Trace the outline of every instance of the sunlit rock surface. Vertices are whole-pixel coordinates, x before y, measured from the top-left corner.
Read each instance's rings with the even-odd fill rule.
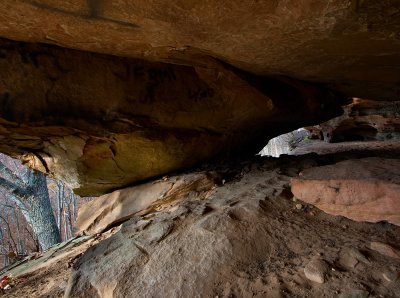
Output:
[[[310,135],[309,131],[303,128],[301,128],[289,133],[281,135],[269,140],[268,144],[258,153],[262,156],[267,156],[278,157],[283,154],[290,155],[295,148],[301,143],[307,141]]]

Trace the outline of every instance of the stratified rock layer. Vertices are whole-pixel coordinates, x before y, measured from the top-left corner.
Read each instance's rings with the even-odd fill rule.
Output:
[[[209,191],[215,184],[213,173],[196,173],[185,175],[177,176],[132,187],[118,190],[110,194],[104,195],[83,205],[79,210],[76,226],[77,233],[92,234],[99,233],[109,227],[125,221],[134,216],[143,215],[158,209],[158,204],[176,204],[177,201],[186,199],[192,194],[196,196],[205,191]]]
[[[0,5],[0,36],[15,40],[56,44],[65,47],[97,52],[189,65],[206,65],[207,56],[215,57],[239,68],[258,74],[283,74],[305,80],[322,83],[352,96],[375,99],[397,99],[399,94],[400,60],[400,0],[337,0],[333,1],[319,0],[277,0],[273,1],[213,0],[137,0],[133,1],[119,0],[108,1],[80,0],[69,1],[59,0],[1,0]]]
[[[331,214],[344,216],[354,220],[374,222],[383,221],[387,221],[400,226],[400,161],[396,159],[372,158],[344,161],[333,165],[311,168],[303,171],[299,177],[291,179],[292,191],[295,197],[303,201],[314,205],[326,212]]]
[[[133,182],[191,166],[219,154],[238,151],[257,152],[265,145],[270,137],[307,124],[315,124],[340,114],[343,97],[322,88],[288,78],[267,79],[240,72],[209,59],[207,67],[189,67],[102,55],[59,48],[52,46],[29,44],[0,40],[0,99],[0,151],[23,159],[31,166],[66,182],[80,195],[96,195],[128,185]]]
[[[345,112],[342,116],[335,118],[315,127],[308,128],[312,133],[319,135],[319,138],[329,142],[358,141],[385,140],[400,139],[400,101],[377,101],[355,98],[353,103],[344,107]]]

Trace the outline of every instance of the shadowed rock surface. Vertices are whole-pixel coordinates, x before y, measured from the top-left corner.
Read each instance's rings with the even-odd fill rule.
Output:
[[[6,297],[63,297],[67,298],[158,297],[397,297],[400,290],[400,208],[400,142],[395,140],[399,135],[400,53],[400,0],[268,0],[264,1],[216,0],[0,0],[0,151],[21,159],[29,166],[65,182],[81,195],[98,195],[108,193],[82,208],[78,224],[79,232],[96,235],[76,239],[24,260],[5,271],[12,287],[5,292]],[[369,98],[346,107],[346,114],[326,124],[334,140],[393,140],[382,142],[323,143],[294,138],[293,154],[316,152],[324,155],[284,156],[278,159],[247,157],[260,151],[270,138],[303,127],[325,122],[342,114],[342,106],[350,103],[351,97]],[[185,173],[181,171],[202,163],[202,167]]]
[[[257,1],[227,0],[223,1],[203,0],[106,1],[80,0],[69,1],[57,0],[1,0],[0,36],[15,40],[56,44],[64,47],[173,63],[202,66],[207,65],[208,57],[214,57],[244,70],[260,75],[281,74],[304,80],[321,83],[351,96],[375,99],[398,100],[400,69],[400,0],[334,0],[281,0]]]
[[[377,101],[355,98],[352,103],[344,107],[345,114],[314,127],[309,128],[313,133],[318,135],[326,141],[331,142],[358,141],[367,141],[378,140],[380,141],[400,139],[400,101],[394,101],[390,102],[384,101]]]
[[[191,166],[220,154],[245,152],[256,153],[266,144],[269,138],[304,125],[316,124],[341,114],[340,106],[347,98],[320,87],[288,78],[270,79],[244,73],[214,61],[210,68],[182,66],[116,57],[64,49],[52,46],[19,43],[1,39],[0,46],[2,53],[0,63],[2,78],[0,82],[1,97],[0,116],[0,150],[10,155],[23,159],[32,167],[64,181],[80,195],[95,195],[107,192],[141,180]]]
[[[100,195],[144,180],[198,164],[203,161],[233,153],[256,153],[273,137],[304,126],[314,125],[340,115],[339,106],[347,103],[347,96],[353,96],[381,100],[384,107],[396,108],[389,101],[397,101],[400,90],[400,0],[371,1],[345,0],[334,1],[316,0],[286,1],[199,1],[191,0],[119,1],[3,0],[0,4],[0,48],[0,124],[0,151],[25,160],[32,167],[64,181],[80,195]],[[382,123],[383,134],[397,123]]]

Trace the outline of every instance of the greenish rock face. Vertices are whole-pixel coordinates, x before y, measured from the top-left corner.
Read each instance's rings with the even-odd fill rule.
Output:
[[[286,78],[268,79],[236,71],[211,59],[205,67],[191,67],[108,56],[41,45],[19,43],[0,39],[1,52],[5,59],[0,59],[2,78],[0,85],[2,103],[0,107],[0,151],[24,160],[28,165],[64,181],[80,195],[97,195],[176,170],[189,167],[218,155],[237,153],[257,153],[270,137],[298,127],[321,122],[341,113],[342,97],[320,87]]]

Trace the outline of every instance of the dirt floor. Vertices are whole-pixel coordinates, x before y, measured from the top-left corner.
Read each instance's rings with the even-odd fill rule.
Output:
[[[400,142],[385,143],[371,142],[359,144],[352,143],[329,146],[321,143],[299,148],[298,154],[316,151],[325,155],[309,154],[301,156],[285,156],[278,158],[258,157],[250,160],[203,166],[195,171],[217,171],[221,176],[221,181],[205,195],[191,195],[186,199],[139,218],[134,218],[106,233],[74,245],[61,248],[57,254],[18,272],[14,278],[14,286],[3,294],[4,297],[62,297],[68,288],[68,297],[304,297],[400,297],[400,258],[395,257],[400,249],[400,227],[383,222],[375,223],[355,222],[339,216],[331,216],[314,207],[298,201],[290,192],[290,179],[306,168],[334,163],[345,159],[372,156],[400,158]],[[156,241],[140,242],[143,237],[152,239],[155,227],[169,226]],[[137,243],[144,243],[142,247],[145,253],[140,252],[130,255]],[[149,227],[138,229],[139,223],[149,221]],[[107,278],[113,279],[112,291],[107,286]],[[70,278],[73,271],[78,278]]]

